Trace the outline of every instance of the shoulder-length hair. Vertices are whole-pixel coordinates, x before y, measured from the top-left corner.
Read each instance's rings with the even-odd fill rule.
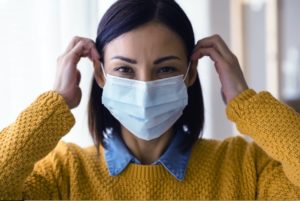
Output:
[[[103,16],[98,26],[96,42],[96,47],[99,53],[103,56],[103,48],[111,41],[121,35],[151,21],[155,21],[161,23],[180,36],[186,49],[188,61],[192,53],[195,43],[193,28],[188,18],[185,13],[177,3],[173,0],[119,0],[112,5]],[[204,122],[204,107],[201,87],[198,75],[193,85],[188,88],[188,104],[184,110],[182,116],[177,120],[173,126],[174,131],[185,125],[189,128],[189,133],[186,137],[182,150],[192,146],[202,134]],[[114,118],[107,108],[101,102],[103,90],[99,87],[95,79],[93,77],[88,109],[88,119],[89,129],[95,144],[98,150],[100,144],[104,146],[103,142],[105,130],[112,127],[116,134],[120,134],[121,130],[120,122]]]

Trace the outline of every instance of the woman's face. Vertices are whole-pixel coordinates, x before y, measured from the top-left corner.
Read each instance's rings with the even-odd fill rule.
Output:
[[[151,22],[124,34],[116,38],[106,45],[104,49],[104,69],[107,74],[132,79],[143,81],[148,81],[171,77],[178,75],[184,75],[187,71],[188,64],[186,51],[183,43],[179,36],[178,36],[168,28],[166,26],[156,22]],[[104,81],[105,83],[105,79],[100,79]],[[103,85],[104,83],[99,84]]]

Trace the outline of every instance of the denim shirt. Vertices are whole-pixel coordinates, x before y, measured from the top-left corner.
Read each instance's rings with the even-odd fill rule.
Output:
[[[171,141],[166,151],[162,154],[160,158],[151,165],[157,165],[161,164],[166,170],[178,180],[181,181],[184,179],[186,169],[188,161],[190,157],[191,147],[188,150],[184,151],[181,150],[183,140],[185,135],[189,135],[188,127],[184,125],[184,126],[177,131],[174,137]],[[120,174],[130,163],[141,164],[141,163],[136,157],[132,155],[123,141],[112,129],[106,129],[106,133],[104,135],[104,143],[105,147],[104,149],[105,153],[105,157],[110,176],[116,176]]]

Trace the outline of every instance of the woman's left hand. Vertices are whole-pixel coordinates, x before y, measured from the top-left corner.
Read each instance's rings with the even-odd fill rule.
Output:
[[[194,49],[193,53],[191,57],[192,61],[196,61],[204,56],[208,56],[214,61],[216,70],[219,76],[221,83],[222,87],[221,89],[223,100],[227,103],[239,94],[248,88],[248,87],[239,64],[237,57],[232,53],[223,40],[219,35],[213,35],[215,36],[208,37],[198,41]]]

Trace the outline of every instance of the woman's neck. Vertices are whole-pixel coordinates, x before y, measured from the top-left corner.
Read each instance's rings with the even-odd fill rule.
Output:
[[[160,158],[161,155],[163,154],[172,138],[173,134],[173,132],[172,128],[171,128],[158,138],[149,141],[140,139],[138,138],[125,128],[125,127],[121,126],[121,134],[124,141],[126,145],[135,157],[143,164],[151,164]]]

